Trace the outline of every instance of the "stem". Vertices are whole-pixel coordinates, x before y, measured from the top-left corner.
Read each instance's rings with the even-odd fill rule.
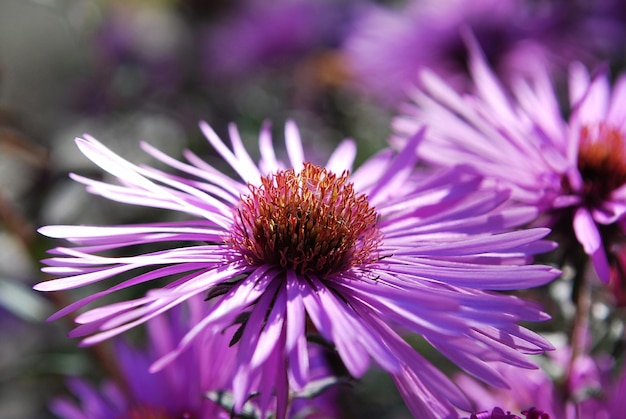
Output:
[[[591,307],[591,289],[587,280],[583,278],[580,285],[576,302],[576,307],[577,307],[574,319],[571,342],[572,348],[572,362],[579,356],[583,354],[587,345],[589,325],[589,318]]]
[[[568,398],[571,398],[574,389],[572,387],[572,378],[575,372],[574,370],[577,359],[586,354],[588,349],[589,321],[592,301],[591,296],[591,287],[583,269],[584,265],[579,267],[577,271],[573,293],[576,310],[574,317],[571,337],[570,341],[571,351],[569,362],[567,366],[566,377],[566,390]],[[577,400],[573,400],[575,404]]]

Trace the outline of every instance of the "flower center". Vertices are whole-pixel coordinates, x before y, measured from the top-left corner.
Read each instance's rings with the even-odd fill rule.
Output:
[[[603,123],[593,126],[585,126],[581,129],[578,159],[578,167],[584,182],[584,188],[583,193],[586,200],[592,206],[597,205],[607,199],[611,192],[626,183],[626,145],[622,131]]]
[[[143,405],[139,405],[132,408],[128,411],[124,417],[127,419],[191,419],[194,417],[189,413],[183,413],[179,415],[170,416],[165,409],[152,407]]]
[[[293,270],[302,275],[309,274],[323,276],[343,271],[351,267],[369,263],[377,259],[376,249],[382,237],[376,226],[377,212],[369,205],[366,195],[355,194],[352,183],[348,183],[348,171],[338,176],[320,167],[305,162],[303,169],[297,173],[292,169],[284,170],[261,179],[261,186],[249,185],[250,194],[243,197],[235,215],[235,225],[227,242],[242,253],[250,264],[270,264]]]

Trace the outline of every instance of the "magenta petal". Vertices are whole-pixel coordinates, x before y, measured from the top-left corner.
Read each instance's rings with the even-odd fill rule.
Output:
[[[300,290],[300,284],[296,275],[293,271],[287,271],[286,282],[287,299],[286,304],[287,323],[286,334],[286,348],[288,352],[295,346],[297,342],[305,333],[305,311]]]
[[[259,334],[256,348],[253,355],[248,361],[251,367],[255,368],[263,364],[279,341],[279,337],[283,331],[285,319],[285,307],[286,293],[284,288],[278,291],[273,303],[273,306],[265,322],[263,329]],[[247,324],[246,327],[252,327],[252,325]]]
[[[187,348],[201,332],[211,324],[227,325],[234,320],[240,311],[256,300],[267,291],[267,286],[274,277],[272,273],[268,273],[268,267],[261,267],[251,274],[240,284],[232,290],[215,305],[208,315],[190,329],[181,340],[176,350],[171,352],[157,360],[151,367],[151,371],[157,371],[163,368]]]
[[[608,283],[610,276],[610,269],[602,241],[599,231],[589,211],[584,208],[578,208],[574,216],[573,227],[577,238],[582,245],[586,253],[591,256],[595,270],[599,277],[603,282]]]
[[[369,364],[369,356],[366,350],[359,342],[350,320],[350,315],[345,312],[343,308],[338,308],[331,293],[328,289],[318,284],[315,293],[309,292],[303,296],[303,300],[308,313],[312,321],[323,336],[327,336],[331,338],[330,340],[335,343],[339,354],[350,374],[356,377],[362,376],[366,371]]]
[[[604,247],[600,247],[591,255],[591,259],[596,273],[600,279],[603,283],[608,283],[610,279],[610,267]]]
[[[417,157],[414,150],[424,136],[425,128],[421,128],[416,134],[412,136],[407,145],[395,158],[389,165],[386,171],[378,180],[377,184],[368,192],[369,198],[373,204],[375,203],[377,194],[392,182],[391,181],[400,176],[404,173],[406,177],[406,168],[412,168],[417,160]]]
[[[82,274],[64,278],[51,280],[37,284],[33,288],[39,291],[55,291],[71,289],[97,282],[101,280],[136,268],[138,266],[128,265],[124,265],[97,271],[89,273]]]
[[[325,166],[332,172],[339,174],[346,170],[352,171],[352,165],[356,156],[357,149],[354,140],[344,140],[335,150],[329,159]]]
[[[289,381],[292,388],[296,391],[301,391],[308,384],[310,377],[309,352],[308,350],[306,337],[303,333],[298,339],[294,348],[288,353],[289,365],[290,366],[288,371]]]
[[[294,121],[288,120],[285,126],[285,133],[286,145],[289,158],[292,167],[297,171],[301,170],[305,161],[303,149],[299,131]]]
[[[271,288],[266,293],[262,295],[252,311],[247,321],[239,343],[239,349],[237,355],[237,368],[233,380],[233,389],[234,405],[235,411],[240,411],[246,401],[249,394],[253,379],[261,370],[258,365],[254,366],[249,362],[253,357],[258,347],[260,337],[260,333],[264,319],[277,290],[276,284],[272,284]]]

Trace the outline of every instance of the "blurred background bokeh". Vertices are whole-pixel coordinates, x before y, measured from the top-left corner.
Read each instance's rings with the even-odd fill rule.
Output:
[[[204,119],[220,134],[226,134],[228,124],[235,121],[254,156],[257,134],[264,120],[272,121],[276,144],[280,147],[285,119],[297,121],[308,153],[323,161],[338,142],[347,136],[357,140],[360,161],[386,145],[395,108],[422,67],[429,66],[449,78],[451,85],[463,90],[466,80],[464,32],[471,29],[500,75],[525,71],[529,56],[547,61],[557,80],[572,59],[592,66],[607,63],[617,71],[626,63],[626,8],[620,0],[486,0],[474,1],[276,0],[0,0],[0,418],[52,418],[47,406],[53,397],[67,392],[64,383],[66,375],[80,376],[99,381],[111,364],[108,345],[79,350],[76,340],[66,338],[72,319],[45,324],[46,317],[75,298],[59,293],[40,294],[30,288],[43,279],[38,262],[51,244],[38,235],[35,228],[49,224],[111,224],[153,221],[156,215],[139,208],[122,206],[92,197],[67,177],[71,171],[97,178],[103,175],[79,153],[72,139],[87,132],[133,162],[150,162],[137,145],[144,140],[176,158],[187,147],[210,160],[212,155],[196,124]],[[373,371],[357,390],[366,404],[353,403],[355,417],[366,410],[377,417],[409,417],[389,379]],[[555,318],[566,321],[567,297],[542,300]],[[597,306],[598,320],[609,333],[620,335],[608,321],[605,306]],[[561,284],[552,295],[568,295]]]

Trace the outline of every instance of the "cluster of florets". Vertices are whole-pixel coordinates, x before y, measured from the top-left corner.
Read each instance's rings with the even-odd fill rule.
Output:
[[[243,197],[241,203],[236,209],[234,229],[227,241],[236,249],[242,253],[251,264],[271,264],[305,275],[309,273],[322,277],[349,269],[353,266],[361,266],[376,260],[376,249],[380,240],[380,233],[376,227],[377,213],[369,204],[366,195],[356,195],[346,172],[338,176],[321,167],[306,163],[298,174],[292,168],[261,178],[261,186],[249,185],[250,194]]]

